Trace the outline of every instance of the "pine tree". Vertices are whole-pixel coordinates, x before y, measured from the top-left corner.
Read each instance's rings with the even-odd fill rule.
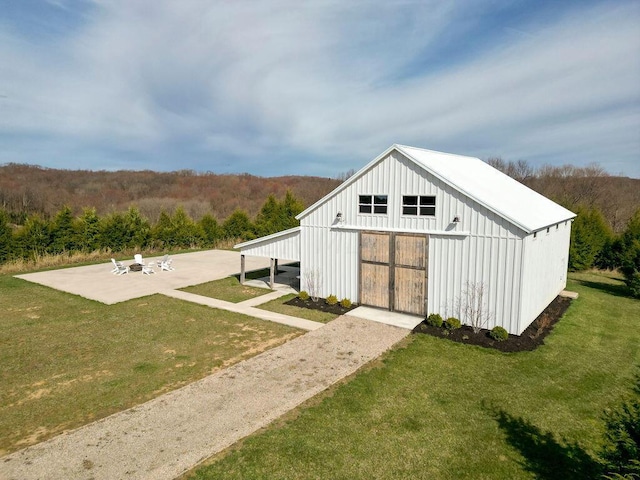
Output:
[[[211,214],[207,214],[202,217],[198,223],[198,227],[200,231],[200,237],[202,240],[202,246],[205,247],[214,248],[217,244],[218,240],[222,237],[222,230],[217,221]]]
[[[0,210],[0,264],[4,263],[14,255],[13,247],[13,234],[11,226],[9,223],[9,217],[4,210]]]
[[[634,297],[640,298],[640,209],[634,213],[620,239],[621,248],[620,257],[620,267],[625,277],[625,281],[631,292]]]
[[[37,215],[31,215],[25,222],[24,226],[18,230],[15,236],[15,248],[23,259],[34,259],[48,252],[51,242],[50,228],[49,223],[41,218]]]
[[[96,213],[96,208],[86,208],[77,222],[77,229],[78,235],[77,244],[80,249],[86,252],[90,252],[100,248],[100,219]]]
[[[225,221],[222,226],[225,238],[230,239],[242,239],[247,240],[255,238],[254,227],[251,222],[247,213],[238,209],[231,214]]]
[[[596,259],[603,249],[606,243],[612,239],[612,233],[599,210],[579,208],[577,212],[577,216],[573,224],[571,234],[571,241],[569,255],[569,269],[573,271],[585,270],[593,267],[595,263]]]
[[[74,224],[74,219],[71,208],[65,205],[55,216],[50,226],[51,230],[51,253],[57,254],[65,252],[70,252],[76,249],[76,232]]]

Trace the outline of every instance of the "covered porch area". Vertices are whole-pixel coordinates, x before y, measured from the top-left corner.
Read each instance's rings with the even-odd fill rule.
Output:
[[[300,235],[300,226],[291,229],[235,245],[235,248],[240,250],[240,283],[250,285],[275,289],[280,285],[299,289]],[[248,278],[246,268],[246,256],[256,256],[270,259],[269,276],[258,278]]]

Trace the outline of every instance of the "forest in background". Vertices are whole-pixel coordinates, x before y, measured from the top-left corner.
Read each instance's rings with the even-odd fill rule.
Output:
[[[224,220],[236,210],[244,210],[251,218],[256,215],[270,194],[281,199],[288,190],[305,205],[310,205],[340,184],[341,180],[319,177],[292,176],[276,177],[259,177],[247,174],[222,175],[184,170],[174,172],[61,170],[21,164],[8,164],[0,167],[0,208],[9,214],[14,224],[23,224],[29,215],[37,214],[44,219],[52,219],[63,206],[70,206],[74,215],[79,215],[86,207],[94,208],[99,216],[124,211],[133,206],[153,224],[158,220],[162,211],[171,212],[180,205],[191,218],[198,219],[208,213],[218,220]]]
[[[351,170],[334,178],[296,176],[274,177],[259,177],[247,174],[222,175],[184,170],[173,172],[60,170],[20,164],[0,165],[0,263],[15,259],[32,260],[43,255],[56,255],[64,252],[102,250],[114,252],[130,249],[209,248],[217,246],[221,240],[247,240],[297,225],[295,215],[331,191],[355,172]],[[598,166],[578,167],[571,166],[534,168],[525,161],[506,161],[500,158],[490,158],[486,162],[508,175],[578,214],[573,224],[569,264],[571,271],[593,268],[618,269],[624,272],[631,289],[640,292],[640,179],[612,176]]]
[[[260,177],[247,174],[222,175],[184,170],[174,172],[61,170],[21,164],[0,165],[0,208],[10,215],[12,223],[21,226],[29,215],[37,214],[44,219],[52,219],[63,206],[70,206],[74,215],[79,215],[86,207],[95,208],[98,215],[123,212],[134,206],[152,223],[158,221],[161,211],[170,212],[180,205],[191,218],[198,219],[208,213],[221,222],[237,210],[243,210],[251,217],[255,216],[270,194],[280,199],[288,190],[307,207],[332,190],[356,171],[352,170],[332,178],[302,176]],[[488,163],[536,191],[574,211],[579,207],[599,209],[614,233],[621,233],[640,203],[640,179],[611,176],[598,166],[578,167],[571,166],[534,168],[524,161],[505,161],[499,158],[489,158]]]

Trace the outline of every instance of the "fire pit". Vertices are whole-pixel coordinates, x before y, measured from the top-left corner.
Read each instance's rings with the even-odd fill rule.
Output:
[[[135,272],[142,271],[143,267],[143,265],[138,263],[135,263],[129,266],[130,271]]]

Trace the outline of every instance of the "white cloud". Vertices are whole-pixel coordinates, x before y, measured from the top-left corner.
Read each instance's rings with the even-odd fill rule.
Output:
[[[146,1],[104,0],[85,13],[83,26],[47,45],[17,36],[11,28],[0,24],[0,109],[0,132],[9,143],[12,135],[41,136],[54,144],[57,137],[62,150],[80,145],[87,151],[105,148],[135,152],[143,159],[158,151],[171,151],[188,144],[205,155],[267,161],[296,152],[324,160],[326,174],[359,166],[394,142],[475,155],[501,154],[507,158],[524,158],[548,162],[613,162],[611,170],[639,176],[640,38],[638,31],[640,8],[634,3],[578,8],[546,25],[535,22],[505,26],[504,43],[488,42],[461,61],[427,63],[446,37],[458,41],[473,24],[486,17],[488,6],[472,2],[304,2],[283,1],[259,2]],[[187,168],[184,155],[163,166],[151,164],[145,168]],[[32,148],[19,159],[7,158],[7,151],[20,158],[19,148],[7,148],[0,161],[27,161]],[[68,12],[70,3],[54,1]],[[354,163],[344,167],[346,157]],[[283,174],[279,163],[273,169]],[[95,157],[103,161],[104,151]]]

